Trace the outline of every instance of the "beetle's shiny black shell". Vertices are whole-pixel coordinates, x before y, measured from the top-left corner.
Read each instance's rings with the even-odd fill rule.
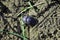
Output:
[[[28,2],[30,0],[23,0],[24,2]]]
[[[23,18],[23,22],[27,24],[32,26],[36,25],[38,21],[36,21],[38,20],[30,16],[24,16]]]

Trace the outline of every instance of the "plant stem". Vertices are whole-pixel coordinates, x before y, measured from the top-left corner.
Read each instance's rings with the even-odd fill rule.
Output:
[[[8,34],[14,35],[19,37],[24,38],[24,36],[17,34],[18,33],[7,32]],[[0,31],[1,32],[5,32],[7,31]],[[27,37],[25,37],[25,38],[26,38]]]
[[[25,36],[25,32],[24,28],[25,26],[22,20],[22,15],[21,18],[21,22],[20,20],[21,25],[20,23],[22,31],[22,35],[24,36],[23,40],[28,40],[24,37],[27,37]]]

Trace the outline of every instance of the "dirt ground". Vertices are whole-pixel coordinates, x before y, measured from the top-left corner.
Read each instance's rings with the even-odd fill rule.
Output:
[[[28,15],[33,17],[37,19],[38,21],[38,23],[34,26],[25,25],[25,29],[24,27],[25,31],[24,29],[25,32],[24,32],[26,36],[27,40],[60,40],[60,0],[0,0],[0,40],[25,40],[23,38],[18,35],[22,35],[21,22],[20,24],[21,19],[20,21],[22,15],[21,14],[28,16],[26,15]],[[29,7],[31,8],[28,8]]]

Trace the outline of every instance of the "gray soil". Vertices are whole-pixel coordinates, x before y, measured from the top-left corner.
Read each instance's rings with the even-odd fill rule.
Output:
[[[30,7],[31,6],[27,3],[30,2],[32,6],[35,6],[31,8],[23,12],[22,11],[23,15],[27,15],[32,16],[38,20],[38,23],[34,26],[26,25],[25,30],[25,34],[27,39],[28,37],[28,40],[60,40],[60,0],[28,0],[30,1],[22,0],[0,0],[0,32],[1,30],[0,35],[0,40],[23,40],[21,37],[11,34],[12,33],[16,33],[20,35],[22,34],[21,25],[20,24],[20,20],[22,15],[20,15],[20,12],[26,8]],[[12,32],[10,33],[7,32]]]

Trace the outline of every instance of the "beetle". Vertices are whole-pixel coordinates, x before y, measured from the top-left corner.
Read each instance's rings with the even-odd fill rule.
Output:
[[[31,26],[35,26],[38,22],[38,20],[30,16],[24,16],[22,20],[23,20],[24,23]]]
[[[24,2],[28,2],[30,0],[23,0]]]

